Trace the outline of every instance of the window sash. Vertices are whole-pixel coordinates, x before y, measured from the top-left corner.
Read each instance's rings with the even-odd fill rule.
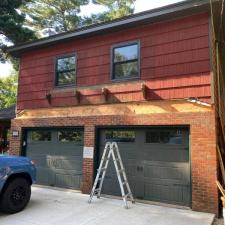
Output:
[[[59,87],[64,86],[71,86],[75,85],[76,79],[76,67],[77,65],[76,56],[75,54],[73,55],[66,56],[64,57],[60,57],[56,58],[55,71],[55,86]],[[74,57],[74,65],[72,69],[62,70],[58,69],[58,61],[61,60],[69,58],[71,58]],[[70,82],[70,80],[67,80],[69,81],[62,84],[59,83],[60,79],[60,76],[62,76],[62,74],[71,73],[73,72],[73,82]]]
[[[113,77],[111,78],[116,79],[124,79],[135,78],[139,76],[139,66],[138,62],[140,62],[136,59],[137,60],[130,60],[123,62],[118,62],[113,64]],[[137,63],[137,75],[128,74],[124,74],[121,78],[121,76],[117,76],[120,74],[116,74],[116,66],[121,65],[125,65],[130,63]]]
[[[58,131],[58,141],[61,142],[69,142],[82,143],[83,141],[83,136],[82,131],[75,130],[69,131],[71,130],[61,130],[63,131]]]
[[[52,140],[52,136],[51,131],[43,130],[45,131],[41,130],[33,130],[35,131],[31,131],[30,140],[32,142],[41,142],[45,141],[46,142],[50,142]]]
[[[112,57],[111,64],[112,62],[111,75],[112,73],[111,78],[113,80],[121,80],[132,79],[136,78],[140,76],[140,57],[139,42],[133,42],[133,43],[121,45],[116,46],[112,48]],[[137,45],[137,58],[128,60],[120,61],[115,62],[115,50],[118,48],[120,48],[132,46],[134,45]],[[116,66],[125,64],[123,65],[130,63],[134,63],[132,62],[137,62],[137,75],[134,76],[129,74],[124,74],[124,76],[120,77],[119,78],[116,74]]]
[[[132,44],[117,46],[113,48],[113,63],[117,63],[121,62],[121,63],[123,62],[135,60],[138,60],[139,56],[139,52],[138,47],[139,49],[139,44],[137,43],[132,43]],[[116,61],[115,57],[116,55],[115,51],[118,49],[129,47],[133,47],[131,46],[136,46],[137,48],[137,52],[136,56],[137,56],[136,58],[128,59],[129,60],[124,60]]]

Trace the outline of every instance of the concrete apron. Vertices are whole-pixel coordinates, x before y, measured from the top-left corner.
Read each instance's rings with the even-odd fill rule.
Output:
[[[24,211],[13,215],[8,215],[0,214],[0,225],[78,225],[154,225],[211,225],[214,218],[214,214],[195,212],[185,209],[179,209],[153,205],[139,203],[133,204],[129,204],[130,208],[128,210],[124,209],[122,200],[103,198],[99,199],[93,198],[93,202],[90,204],[87,203],[89,196],[81,193],[63,189],[61,190],[38,187],[32,187],[32,197],[30,203]]]

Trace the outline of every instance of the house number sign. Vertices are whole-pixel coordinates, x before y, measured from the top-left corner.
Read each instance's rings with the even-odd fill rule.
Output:
[[[12,133],[12,137],[19,137],[19,131],[15,130],[13,130]]]

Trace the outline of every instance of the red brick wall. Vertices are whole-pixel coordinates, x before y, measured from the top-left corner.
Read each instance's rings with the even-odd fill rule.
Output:
[[[79,117],[56,118],[36,119],[16,119],[12,121],[12,129],[21,131],[21,127],[40,127],[63,126],[84,126],[84,146],[95,146],[95,126],[110,125],[186,125],[190,125],[190,141],[191,163],[192,187],[192,209],[194,210],[214,213],[218,214],[218,192],[215,183],[217,176],[216,138],[215,135],[215,121],[213,112],[199,112],[195,113],[172,113],[131,116],[101,116]],[[82,189],[85,193],[89,191],[92,185],[93,179],[93,159],[84,159],[83,166],[83,184]],[[11,139],[11,143],[10,150],[12,154],[20,155],[20,137]]]
[[[74,89],[69,89],[65,92],[55,93],[52,94],[52,102],[50,105],[46,98],[46,94],[55,90],[54,85],[54,61],[56,56],[76,52],[78,57],[77,62],[77,87],[99,85],[112,83],[110,79],[110,50],[112,45],[119,43],[135,40],[140,40],[141,56],[141,61],[140,80],[145,81],[149,89],[147,96],[150,99],[174,99],[192,97],[200,98],[206,101],[210,101],[211,94],[210,87],[210,67],[208,14],[200,14],[178,19],[152,24],[148,24],[136,27],[124,29],[120,31],[108,33],[78,40],[69,41],[48,47],[29,51],[23,54],[20,61],[20,70],[18,94],[17,109],[21,110],[25,109],[58,106],[71,106],[77,104],[74,94]],[[118,101],[140,101],[140,92],[134,92],[130,90],[125,97],[120,95],[124,92],[127,92],[126,86],[119,90],[114,90],[114,92],[120,92],[117,97]],[[92,93],[90,98],[82,92],[82,102],[88,104],[95,103],[97,96]]]

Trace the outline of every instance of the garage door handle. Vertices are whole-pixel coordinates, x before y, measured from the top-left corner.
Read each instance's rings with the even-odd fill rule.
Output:
[[[137,166],[137,170],[138,172],[142,172],[143,171],[143,167],[141,166]]]

